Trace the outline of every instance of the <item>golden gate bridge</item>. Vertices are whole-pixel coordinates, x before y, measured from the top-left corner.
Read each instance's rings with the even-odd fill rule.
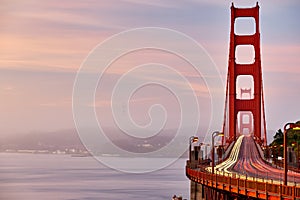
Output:
[[[214,138],[218,136],[222,136],[222,146],[224,146],[226,151],[223,155],[223,159],[215,166],[214,143],[212,143],[212,163],[210,167],[204,159],[199,159],[200,147],[195,147],[193,151],[190,150],[190,158],[187,162],[186,169],[186,175],[191,181],[191,200],[208,199],[300,199],[300,187],[296,184],[300,182],[300,174],[289,170],[287,164],[287,131],[290,129],[299,129],[300,125],[292,124],[287,124],[284,130],[284,168],[279,168],[266,160],[264,155],[264,151],[267,147],[266,126],[261,60],[259,18],[259,5],[249,8],[236,8],[232,2],[231,11],[231,23],[229,53],[226,93],[224,112],[224,118],[222,131],[217,131],[212,134],[212,142],[214,142]],[[239,35],[235,33],[235,23],[237,18],[253,18],[255,22],[255,30],[254,34],[244,35]],[[236,57],[236,50],[239,45],[250,45],[254,47],[255,57],[254,62],[250,63],[238,63]],[[254,85],[253,88],[237,88],[237,78],[240,76],[252,76]],[[190,148],[192,143],[196,137],[191,137]],[[245,129],[248,130],[248,135],[243,135]],[[237,96],[238,89],[240,89],[240,96]],[[246,93],[248,98],[243,97]]]

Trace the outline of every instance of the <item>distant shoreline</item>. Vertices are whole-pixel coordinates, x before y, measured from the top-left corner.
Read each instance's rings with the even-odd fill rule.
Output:
[[[68,155],[72,157],[103,157],[128,158],[165,158],[167,159],[172,158],[176,158],[174,155],[174,157],[170,156],[157,156],[153,157],[145,156],[146,157],[138,156],[134,157],[134,156],[123,155],[115,154],[103,154],[95,156],[88,152],[76,153],[57,152],[53,152],[42,150],[10,150],[6,151],[0,151],[0,155],[1,153],[3,154],[7,153],[8,154],[28,154],[34,155],[32,154],[41,155]],[[188,158],[184,155],[180,157],[177,157],[179,158],[186,159]]]
[[[44,150],[3,150],[5,151],[0,151],[0,153],[11,153],[28,154],[44,154],[61,155],[70,155],[75,157],[76,156],[91,156],[91,155],[88,151],[76,152],[70,152],[58,150],[54,151]]]

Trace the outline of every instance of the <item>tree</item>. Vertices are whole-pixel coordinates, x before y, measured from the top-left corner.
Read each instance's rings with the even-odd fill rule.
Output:
[[[283,137],[284,135],[281,129],[279,129],[275,134],[273,138],[274,138],[273,142],[269,145],[271,146],[284,144],[283,143]]]
[[[278,129],[274,136],[273,137],[274,139],[273,142],[268,146],[272,149],[272,153],[276,158],[281,155],[282,157],[283,153],[283,146],[284,134],[281,129]]]

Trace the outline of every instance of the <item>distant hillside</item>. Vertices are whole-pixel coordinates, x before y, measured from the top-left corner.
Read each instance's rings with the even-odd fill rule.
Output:
[[[71,129],[67,130],[63,130],[52,132],[33,132],[26,134],[21,134],[18,136],[5,136],[7,137],[1,136],[0,139],[0,151],[11,150],[39,150],[58,151],[56,150],[64,151],[67,149],[75,149],[81,151],[85,151],[86,149],[82,143],[75,129]],[[106,130],[108,137],[115,145],[125,150],[130,152],[143,153],[151,152],[157,150],[166,145],[174,138],[175,130],[165,130],[162,134],[152,137],[145,139],[134,138],[123,133],[121,131],[117,132],[114,130],[110,130]],[[101,147],[106,151],[102,153],[111,153],[110,148],[111,144],[102,142]],[[272,142],[275,131],[269,130],[267,131],[268,139],[268,143]],[[182,140],[182,143],[177,145],[188,146],[188,141]]]
[[[39,150],[58,151],[56,150],[64,151],[67,149],[86,150],[79,137],[75,129],[71,129],[69,130],[64,130],[53,132],[33,132],[26,134],[20,134],[20,136],[2,137],[0,140],[0,151],[13,150]],[[164,130],[164,132],[152,137],[145,139],[139,138],[135,138],[127,135],[120,131],[110,130],[106,130],[107,135],[112,142],[117,146],[129,152],[142,153],[152,152],[161,148],[169,143],[175,137],[176,131],[174,130]],[[106,143],[102,141],[102,143],[100,142],[101,147],[105,152],[101,153],[117,153],[111,151],[111,143]],[[188,145],[188,141],[183,140],[179,145],[183,145],[184,147]]]
[[[69,130],[63,130],[55,132],[34,132],[25,134],[21,134],[18,136],[10,136],[12,137],[6,136],[0,140],[0,150],[12,149],[13,150],[27,149],[36,150],[52,150],[50,151],[58,150],[73,149],[71,148],[78,149],[85,149],[81,142],[75,129]]]

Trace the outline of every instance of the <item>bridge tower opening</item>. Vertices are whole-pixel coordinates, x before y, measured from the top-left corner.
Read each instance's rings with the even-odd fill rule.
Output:
[[[225,142],[230,143],[236,140],[238,136],[243,130],[245,128],[249,129],[249,132],[253,132],[253,135],[260,144],[266,144],[266,140],[265,121],[263,91],[261,62],[260,45],[259,13],[259,7],[258,2],[255,7],[249,8],[236,8],[232,2],[231,11],[231,27],[230,34],[229,55],[227,79],[226,96],[223,129],[226,135]],[[237,98],[237,80],[240,76],[251,76],[253,79],[253,96],[251,96],[251,89],[250,91],[250,98],[245,99],[243,98]],[[249,18],[254,19],[255,29],[253,33],[240,35],[235,32],[236,20],[241,18]],[[247,63],[243,62],[243,63],[237,61],[236,54],[238,47],[243,46],[248,46],[250,45],[254,52],[254,60]],[[246,116],[251,115],[248,125],[240,122],[240,130],[238,130],[238,115],[240,115],[240,120]],[[244,94],[249,93],[249,91],[244,90]],[[227,122],[229,127],[225,127],[226,124]],[[226,108],[228,103],[228,109]],[[264,131],[262,128],[264,125]]]
[[[252,134],[253,132],[253,117],[252,112],[248,111],[243,111],[239,112],[239,120],[240,118],[239,125],[239,132],[241,135]],[[240,91],[240,99],[251,99],[251,88],[241,88]],[[245,94],[246,94],[248,98],[244,98]]]

